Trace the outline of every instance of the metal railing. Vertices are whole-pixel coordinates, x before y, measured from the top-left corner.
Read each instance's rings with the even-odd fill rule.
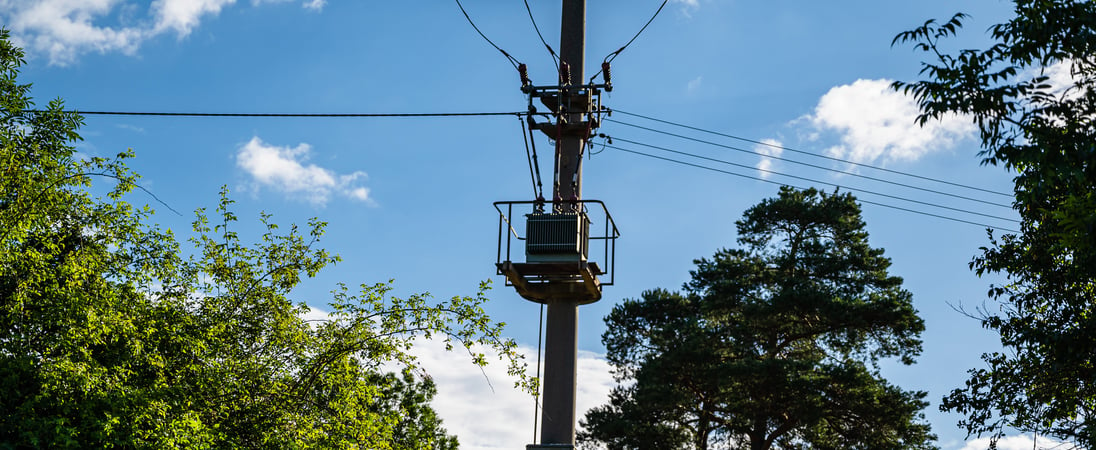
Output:
[[[518,229],[528,229],[522,226],[515,227],[515,210],[528,221],[531,215],[544,214],[552,214],[558,208],[557,214],[572,214],[582,217],[590,231],[586,232],[589,243],[583,243],[581,248],[584,259],[590,259],[601,267],[608,280],[602,280],[601,285],[612,285],[615,280],[615,241],[621,234],[602,200],[582,200],[553,203],[545,201],[528,200],[526,201],[500,201],[492,203],[499,214],[499,226],[496,265],[505,261],[511,261],[511,253],[527,254],[529,236],[521,233]],[[592,259],[600,253],[600,262]],[[595,233],[596,228],[601,228],[601,233]],[[591,205],[596,205],[591,211]]]

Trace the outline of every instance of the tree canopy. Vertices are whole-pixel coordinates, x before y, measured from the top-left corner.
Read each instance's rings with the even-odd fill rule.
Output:
[[[428,403],[436,391],[429,378],[420,378],[412,348],[415,339],[435,337],[468,351],[476,364],[487,363],[476,344],[486,346],[508,358],[512,374],[524,374],[514,343],[501,335],[502,324],[492,322],[483,311],[486,283],[475,296],[458,296],[437,303],[426,294],[399,298],[390,295],[387,283],[335,288],[329,320],[309,323],[301,317],[310,307],[289,297],[295,285],[340,259],[317,246],[326,225],[315,219],[302,230],[295,226],[282,230],[265,214],[260,218],[267,231],[253,244],[245,244],[234,228],[237,220],[225,191],[213,216],[199,209],[185,249],[170,231],[151,225],[153,212],[124,201],[139,179],[125,165],[131,150],[110,158],[79,156],[74,148],[82,118],[64,110],[60,99],[35,111],[27,85],[16,81],[23,55],[0,30],[0,412],[0,447],[247,448],[321,447],[387,449],[455,448],[457,439],[447,434]],[[108,180],[105,196],[93,196],[93,180]]]
[[[946,396],[941,408],[965,414],[960,424],[971,435],[991,434],[996,440],[1008,428],[1056,437],[1089,448],[1096,445],[1096,259],[1096,4],[1088,1],[1058,0],[1014,0],[1014,17],[989,29],[994,44],[987,48],[947,52],[948,39],[960,32],[967,17],[960,13],[943,23],[931,21],[895,37],[894,43],[911,43],[930,57],[923,65],[924,80],[894,85],[919,99],[922,122],[950,114],[968,115],[980,129],[982,163],[1001,166],[1016,173],[1014,206],[1021,218],[1020,234],[989,235],[990,242],[970,264],[977,274],[1005,273],[1008,283],[992,286],[988,294],[1000,307],[1000,313],[987,309],[980,312],[983,326],[998,333],[1006,351],[983,354],[987,368],[972,369],[966,386]]]
[[[737,223],[740,249],[720,249],[712,258],[699,259],[681,293],[657,289],[644,292],[641,299],[625,300],[606,317],[607,330],[602,338],[616,378],[623,384],[611,393],[610,402],[586,413],[580,438],[586,444],[603,444],[612,449],[740,448],[745,449],[893,449],[932,448],[933,437],[920,411],[925,407],[924,392],[905,391],[883,380],[877,362],[890,357],[910,365],[921,350],[919,336],[924,327],[900,278],[887,273],[890,262],[881,249],[869,247],[858,205],[851,194],[828,194],[813,190],[799,191],[786,187],[775,197],[750,208]]]

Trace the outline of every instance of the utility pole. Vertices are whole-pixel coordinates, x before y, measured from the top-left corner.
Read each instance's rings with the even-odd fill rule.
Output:
[[[602,299],[602,287],[614,284],[615,240],[621,235],[603,201],[582,199],[582,157],[588,140],[600,123],[601,115],[609,110],[601,106],[601,90],[612,91],[608,63],[602,64],[603,84],[584,83],[585,30],[586,0],[562,0],[559,84],[533,86],[523,64],[518,69],[522,77],[522,91],[529,95],[528,130],[539,130],[556,142],[552,197],[550,204],[537,193],[537,200],[494,202],[500,218],[496,269],[523,298],[547,306],[547,315],[539,442],[527,446],[526,450],[573,449],[575,441],[576,410],[578,307]],[[534,99],[539,99],[551,112],[555,122],[536,123]],[[521,237],[515,226],[515,208],[532,208],[525,216],[525,237]],[[524,247],[526,262],[511,261],[512,244]],[[603,252],[590,252],[590,241],[596,242]],[[535,163],[536,154],[534,145],[531,162]],[[603,231],[591,230],[592,223]]]
[[[558,138],[559,142],[557,162],[555,172],[558,181],[554,189],[555,200],[564,202],[581,199],[581,186],[582,178],[580,162],[588,128],[585,105],[580,109],[566,97],[574,92],[566,88],[581,88],[584,78],[585,36],[586,20],[585,15],[586,9],[585,0],[563,0],[560,44],[561,76],[561,89],[559,99],[559,108],[556,112],[570,125]]]
[[[567,87],[582,85],[584,78],[586,7],[585,0],[563,0],[562,5],[560,46],[561,83],[557,115],[558,120],[566,120],[568,132],[561,132],[558,141],[553,193],[555,210],[571,208],[572,200],[581,200],[582,185],[581,154],[587,138],[586,107],[573,111],[564,109],[571,103],[566,97],[571,93]],[[582,300],[573,298],[558,298],[547,302],[547,315],[542,423],[540,445],[564,444],[572,447],[575,443],[575,395],[577,380],[577,353],[578,307]]]

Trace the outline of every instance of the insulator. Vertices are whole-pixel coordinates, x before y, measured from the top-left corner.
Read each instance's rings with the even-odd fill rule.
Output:
[[[602,63],[602,71],[604,80],[606,85],[611,84],[611,76],[610,63],[606,61]]]
[[[522,87],[526,87],[532,84],[531,80],[529,77],[526,64],[522,63],[524,64],[519,64],[518,69],[522,85]]]
[[[560,62],[560,84],[563,86],[571,86],[571,72],[570,65],[566,62]]]

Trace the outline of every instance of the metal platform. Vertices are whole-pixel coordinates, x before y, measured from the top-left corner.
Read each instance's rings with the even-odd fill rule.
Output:
[[[506,277],[506,285],[514,287],[523,298],[538,303],[548,303],[557,300],[586,304],[598,301],[602,298],[601,287],[614,284],[615,239],[619,237],[619,232],[603,203],[597,200],[585,200],[555,205],[546,202],[528,201],[495,202],[494,206],[500,214],[496,272]],[[526,219],[525,234],[519,233],[514,225],[515,212]],[[526,262],[514,262],[511,253],[525,254]],[[601,207],[590,211],[587,204]]]
[[[510,261],[497,262],[498,272],[506,276],[509,285],[513,285],[522,297],[538,303],[548,303],[555,299],[564,299],[582,304],[592,303],[601,299],[601,283],[597,276],[605,274],[595,262],[556,262],[514,263]]]

